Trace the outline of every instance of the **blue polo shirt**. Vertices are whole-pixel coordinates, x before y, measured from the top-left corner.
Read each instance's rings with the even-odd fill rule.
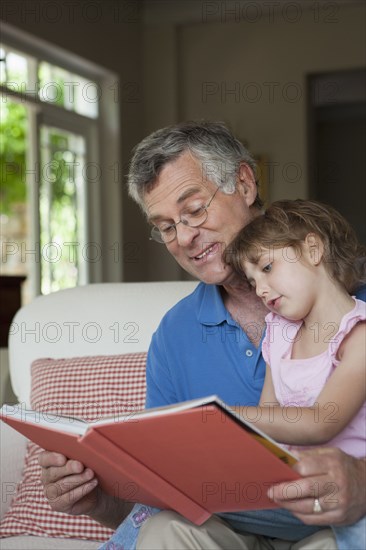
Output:
[[[219,287],[200,283],[193,293],[179,302],[165,315],[153,336],[147,359],[147,408],[156,407],[215,394],[229,405],[257,405],[260,397],[265,375],[265,365],[261,353],[261,346],[257,349],[251,342],[244,331],[233,319],[224,306]]]
[[[193,293],[179,302],[165,315],[153,336],[147,359],[147,393],[146,408],[161,406],[216,394],[229,405],[255,405],[259,402],[265,375],[265,364],[261,354],[261,346],[257,349],[250,341],[244,331],[233,319],[224,306],[218,286],[200,283]],[[357,298],[366,301],[366,284],[355,293]]]

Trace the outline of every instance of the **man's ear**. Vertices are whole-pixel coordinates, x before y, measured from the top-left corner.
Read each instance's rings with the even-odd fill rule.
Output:
[[[309,233],[305,238],[304,242],[311,262],[314,266],[320,264],[322,260],[324,252],[324,243],[318,235],[314,233]]]
[[[246,202],[248,206],[252,206],[256,199],[258,191],[253,171],[249,165],[243,162],[242,162],[239,167],[237,182],[237,188],[240,194],[244,197]]]

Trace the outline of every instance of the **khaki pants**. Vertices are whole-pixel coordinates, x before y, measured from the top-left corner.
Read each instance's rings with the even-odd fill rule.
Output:
[[[201,526],[196,526],[173,511],[163,511],[150,518],[142,525],[137,543],[137,550],[338,550],[331,529],[325,529],[296,543],[258,536],[238,534],[234,531],[220,518],[213,516]]]

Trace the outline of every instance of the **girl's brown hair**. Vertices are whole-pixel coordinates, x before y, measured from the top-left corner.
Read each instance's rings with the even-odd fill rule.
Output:
[[[354,292],[360,284],[366,282],[366,249],[358,241],[354,230],[341,214],[333,208],[320,202],[298,199],[274,202],[265,212],[254,219],[242,229],[233,241],[226,249],[223,256],[225,262],[238,272],[243,273],[242,265],[244,260],[256,263],[262,250],[291,246],[300,251],[306,237],[310,232],[316,234],[322,241],[324,248],[322,260],[330,276],[343,285],[349,293]]]

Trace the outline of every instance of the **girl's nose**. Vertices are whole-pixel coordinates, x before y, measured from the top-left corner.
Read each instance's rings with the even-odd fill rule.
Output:
[[[268,286],[262,281],[257,281],[256,284],[256,288],[255,288],[257,296],[261,298],[262,300],[268,293]]]

